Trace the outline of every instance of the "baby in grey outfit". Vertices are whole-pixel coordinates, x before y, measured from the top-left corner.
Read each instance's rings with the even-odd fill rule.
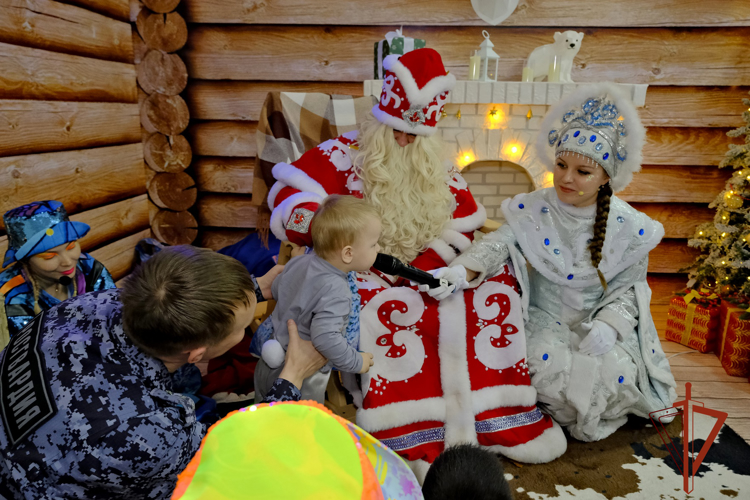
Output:
[[[293,258],[273,282],[272,293],[277,304],[272,314],[273,337],[263,345],[262,354],[255,371],[256,400],[263,399],[283,368],[285,352],[289,342],[287,320],[294,320],[298,328],[300,338],[311,341],[316,349],[330,362],[305,381],[300,389],[303,398],[323,403],[332,366],[345,373],[366,373],[373,364],[371,353],[361,353],[347,342],[345,335],[352,303],[352,292],[347,278],[350,271],[366,271],[371,268],[380,249],[378,242],[381,231],[381,224],[376,210],[365,201],[351,196],[332,195],[325,199],[316,212],[312,222],[311,231],[315,252]]]

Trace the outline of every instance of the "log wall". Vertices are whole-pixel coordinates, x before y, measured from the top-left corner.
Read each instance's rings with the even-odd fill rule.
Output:
[[[621,196],[666,225],[667,239],[652,253],[650,269],[655,303],[664,303],[686,280],[678,271],[695,256],[685,243],[697,223],[710,219],[713,212],[705,207],[722,188],[729,173],[716,168],[730,142],[724,132],[741,124],[742,99],[750,89],[750,61],[747,57],[747,40],[750,35],[750,1],[699,2],[634,0],[597,3],[584,0],[521,0],[515,12],[499,27],[490,27],[477,18],[469,2],[439,0],[404,2],[278,0],[263,2],[240,0],[182,0],[181,10],[188,23],[189,41],[181,53],[191,78],[185,94],[192,120],[187,133],[196,155],[193,168],[199,191],[198,210],[202,244],[213,247],[223,246],[251,232],[257,216],[250,204],[252,166],[256,150],[254,133],[265,95],[269,91],[322,92],[362,96],[362,81],[373,77],[373,44],[398,26],[409,36],[423,38],[442,55],[447,68],[459,79],[467,78],[468,56],[482,42],[481,29],[487,29],[500,57],[499,79],[520,81],[524,60],[536,46],[552,42],[553,32],[573,29],[586,33],[571,76],[577,82],[611,81],[650,84],[641,117],[649,129],[643,170]]]
[[[133,261],[134,247],[139,239],[150,236],[148,202],[134,59],[135,53],[131,27],[129,0],[74,0],[63,2],[48,0],[0,0],[0,213],[31,201],[53,199],[63,202],[72,219],[90,224],[92,230],[81,241],[82,248],[102,261],[117,281],[129,272]],[[0,220],[0,255],[4,254],[8,244],[3,224]]]

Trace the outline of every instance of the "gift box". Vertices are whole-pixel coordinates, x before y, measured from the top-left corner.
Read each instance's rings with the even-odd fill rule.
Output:
[[[403,55],[413,50],[426,47],[426,42],[422,39],[416,39],[409,37],[403,37],[401,29],[385,34],[385,39],[375,43],[374,64],[374,78],[381,81],[384,77],[383,61],[389,54],[396,54]]]
[[[718,340],[716,352],[723,367],[728,375],[746,377],[750,376],[750,319],[741,319],[748,309],[746,305],[742,307],[723,299],[721,306],[721,330]]]
[[[683,296],[676,296],[671,299],[665,336],[668,340],[673,341],[697,350],[702,353],[706,353],[715,349],[720,326],[720,308],[718,304],[718,299],[715,295],[701,294],[696,291],[691,291]]]

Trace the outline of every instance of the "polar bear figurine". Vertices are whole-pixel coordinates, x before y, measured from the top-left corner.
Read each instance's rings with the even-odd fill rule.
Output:
[[[529,56],[527,61],[526,66],[532,69],[535,81],[539,81],[548,76],[549,66],[554,55],[558,55],[560,62],[560,82],[569,83],[573,83],[571,76],[573,61],[578,52],[579,52],[584,33],[572,31],[554,33],[554,43],[541,46],[534,49]]]

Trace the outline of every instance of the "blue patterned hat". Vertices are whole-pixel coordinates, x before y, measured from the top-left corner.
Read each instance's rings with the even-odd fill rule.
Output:
[[[4,220],[8,236],[8,249],[4,257],[3,267],[27,257],[41,253],[63,244],[77,240],[86,235],[90,229],[90,225],[80,222],[70,221],[63,204],[57,201],[42,201],[29,204],[10,210],[4,214]]]

